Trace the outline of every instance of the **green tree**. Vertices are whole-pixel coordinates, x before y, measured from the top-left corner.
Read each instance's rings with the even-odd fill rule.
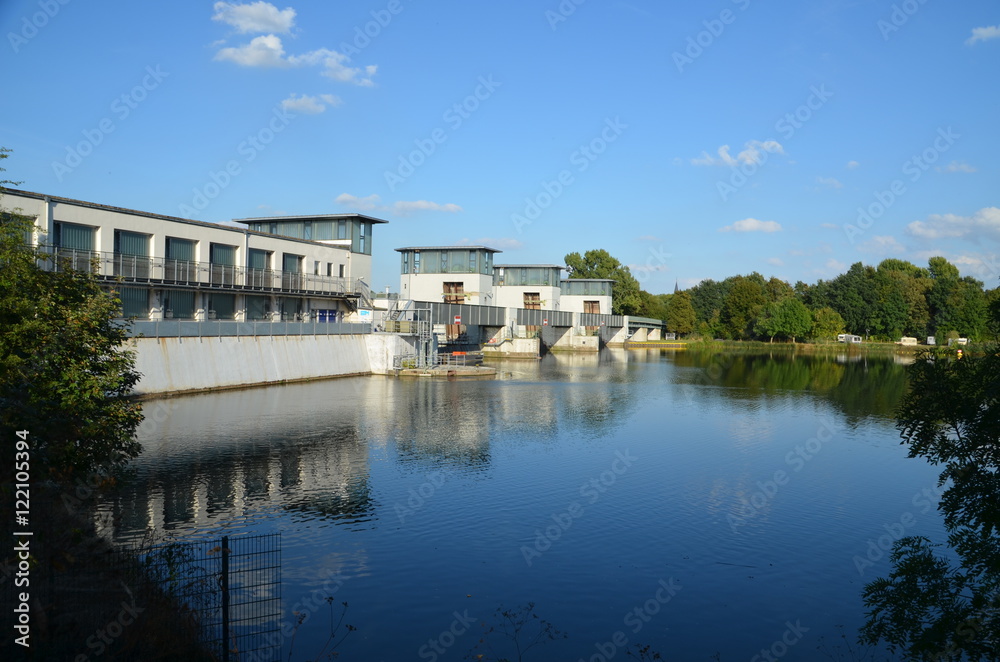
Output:
[[[642,307],[642,300],[639,284],[628,268],[603,249],[594,249],[586,252],[583,256],[575,252],[566,255],[564,259],[566,265],[570,270],[570,278],[614,279],[612,313],[622,315],[638,315]]]
[[[134,371],[134,354],[123,349],[127,339],[125,329],[115,322],[120,310],[120,300],[102,289],[95,275],[73,271],[60,264],[58,269],[39,268],[51,257],[25,243],[26,234],[32,230],[33,220],[11,210],[0,213],[0,408],[0,434],[5,439],[14,439],[16,430],[29,430],[33,469],[57,479],[99,470],[113,471],[138,454],[140,448],[134,434],[142,418],[140,404],[127,398],[140,376]]]
[[[845,332],[845,326],[843,318],[836,311],[829,307],[822,307],[813,313],[813,326],[810,334],[813,339],[834,339],[839,335]]]
[[[924,357],[908,368],[910,387],[897,416],[897,425],[911,457],[922,457],[943,468],[938,483],[946,487],[939,504],[949,534],[948,543],[954,553],[940,554],[928,538],[905,536],[895,544],[891,557],[893,572],[866,585],[863,596],[869,615],[861,633],[863,641],[873,645],[885,641],[893,651],[902,649],[910,660],[1000,660],[1000,457],[997,453],[1000,429],[1000,356],[993,347],[982,357],[968,357],[958,360]],[[855,563],[867,563],[859,557]]]
[[[696,317],[695,311],[691,303],[691,295],[686,291],[681,291],[671,297],[667,310],[667,315],[665,319],[668,331],[680,334],[689,334],[695,329]]]
[[[789,297],[776,302],[767,304],[757,320],[755,328],[759,334],[768,336],[772,342],[775,337],[790,339],[793,343],[797,337],[804,337],[810,332],[813,322],[811,313],[801,301],[793,297]]]
[[[736,276],[724,300],[720,316],[724,331],[730,338],[739,339],[749,338],[752,334],[752,329],[756,319],[767,303],[764,283],[752,276]]]

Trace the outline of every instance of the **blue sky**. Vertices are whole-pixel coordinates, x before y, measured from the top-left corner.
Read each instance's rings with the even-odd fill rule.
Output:
[[[1000,278],[1000,208],[1000,6],[984,0],[950,3],[939,0],[777,2],[730,0],[702,3],[578,0],[458,4],[410,0],[158,3],[6,0],[0,7],[7,92],[0,103],[0,145],[14,149],[5,173],[27,190],[214,222],[255,216],[359,211],[391,221],[376,229],[373,287],[398,289],[398,247],[465,243],[493,245],[504,263],[560,263],[565,253],[603,247],[632,268],[644,288],[655,293],[754,270],[793,282],[833,277],[854,262],[899,257],[921,265],[940,253],[993,288]]]

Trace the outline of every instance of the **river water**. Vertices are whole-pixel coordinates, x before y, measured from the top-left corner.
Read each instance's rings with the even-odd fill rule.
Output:
[[[124,544],[151,527],[160,539],[187,540],[281,532],[282,620],[310,613],[295,635],[292,659],[313,659],[330,636],[328,606],[316,607],[318,595],[350,603],[345,621],[357,627],[338,648],[340,660],[461,660],[484,651],[482,623],[498,625],[497,610],[533,604],[533,613],[567,635],[527,651],[522,660],[622,660],[627,646],[646,643],[670,660],[749,660],[763,651],[788,659],[847,659],[864,616],[861,588],[890,568],[886,548],[903,533],[945,539],[936,507],[936,470],[920,459],[907,459],[891,415],[905,388],[905,367],[891,358],[607,351],[597,356],[547,356],[539,362],[504,362],[494,381],[413,381],[363,377],[147,401],[134,483],[102,507],[108,535]],[[499,657],[514,654],[513,643],[496,630],[485,639]],[[284,636],[280,659],[287,659],[292,639]],[[532,636],[533,618],[520,643]]]

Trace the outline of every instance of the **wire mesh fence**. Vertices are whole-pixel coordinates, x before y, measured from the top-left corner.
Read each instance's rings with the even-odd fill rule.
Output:
[[[281,589],[281,534],[253,535],[125,549],[120,552],[125,558],[135,560],[129,564],[141,577],[135,578],[152,582],[192,616],[204,647],[218,660],[229,662],[252,659],[258,661],[278,660],[281,653],[279,634],[282,614]]]

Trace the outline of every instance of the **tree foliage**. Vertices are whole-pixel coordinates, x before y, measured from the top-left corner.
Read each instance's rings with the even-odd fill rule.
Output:
[[[16,430],[27,430],[32,447],[32,468],[56,478],[103,469],[110,472],[140,452],[134,434],[142,418],[140,405],[127,397],[140,376],[134,370],[134,354],[123,349],[127,339],[124,329],[114,321],[119,315],[120,301],[102,289],[94,274],[73,271],[63,266],[56,270],[39,268],[51,257],[25,243],[26,234],[32,231],[33,220],[10,210],[0,214],[0,435],[12,440]]]
[[[636,315],[642,311],[642,300],[639,284],[627,266],[623,265],[604,249],[588,250],[582,257],[577,251],[567,254],[564,259],[566,265],[570,270],[570,278],[614,279],[613,290],[613,314],[626,315]]]
[[[696,322],[696,314],[691,302],[690,293],[683,291],[672,296],[669,302],[665,319],[667,331],[674,332],[680,334],[688,334],[694,331]]]
[[[1000,356],[994,347],[984,357],[967,357],[960,360],[925,357],[909,368],[910,390],[897,415],[897,425],[912,457],[923,457],[942,468],[940,484],[946,486],[939,505],[949,534],[948,543],[955,554],[940,554],[926,537],[904,537],[894,545],[891,574],[866,585],[863,598],[870,612],[861,637],[869,643],[885,642],[911,659],[947,659],[994,660],[1000,658],[1000,449]]]

